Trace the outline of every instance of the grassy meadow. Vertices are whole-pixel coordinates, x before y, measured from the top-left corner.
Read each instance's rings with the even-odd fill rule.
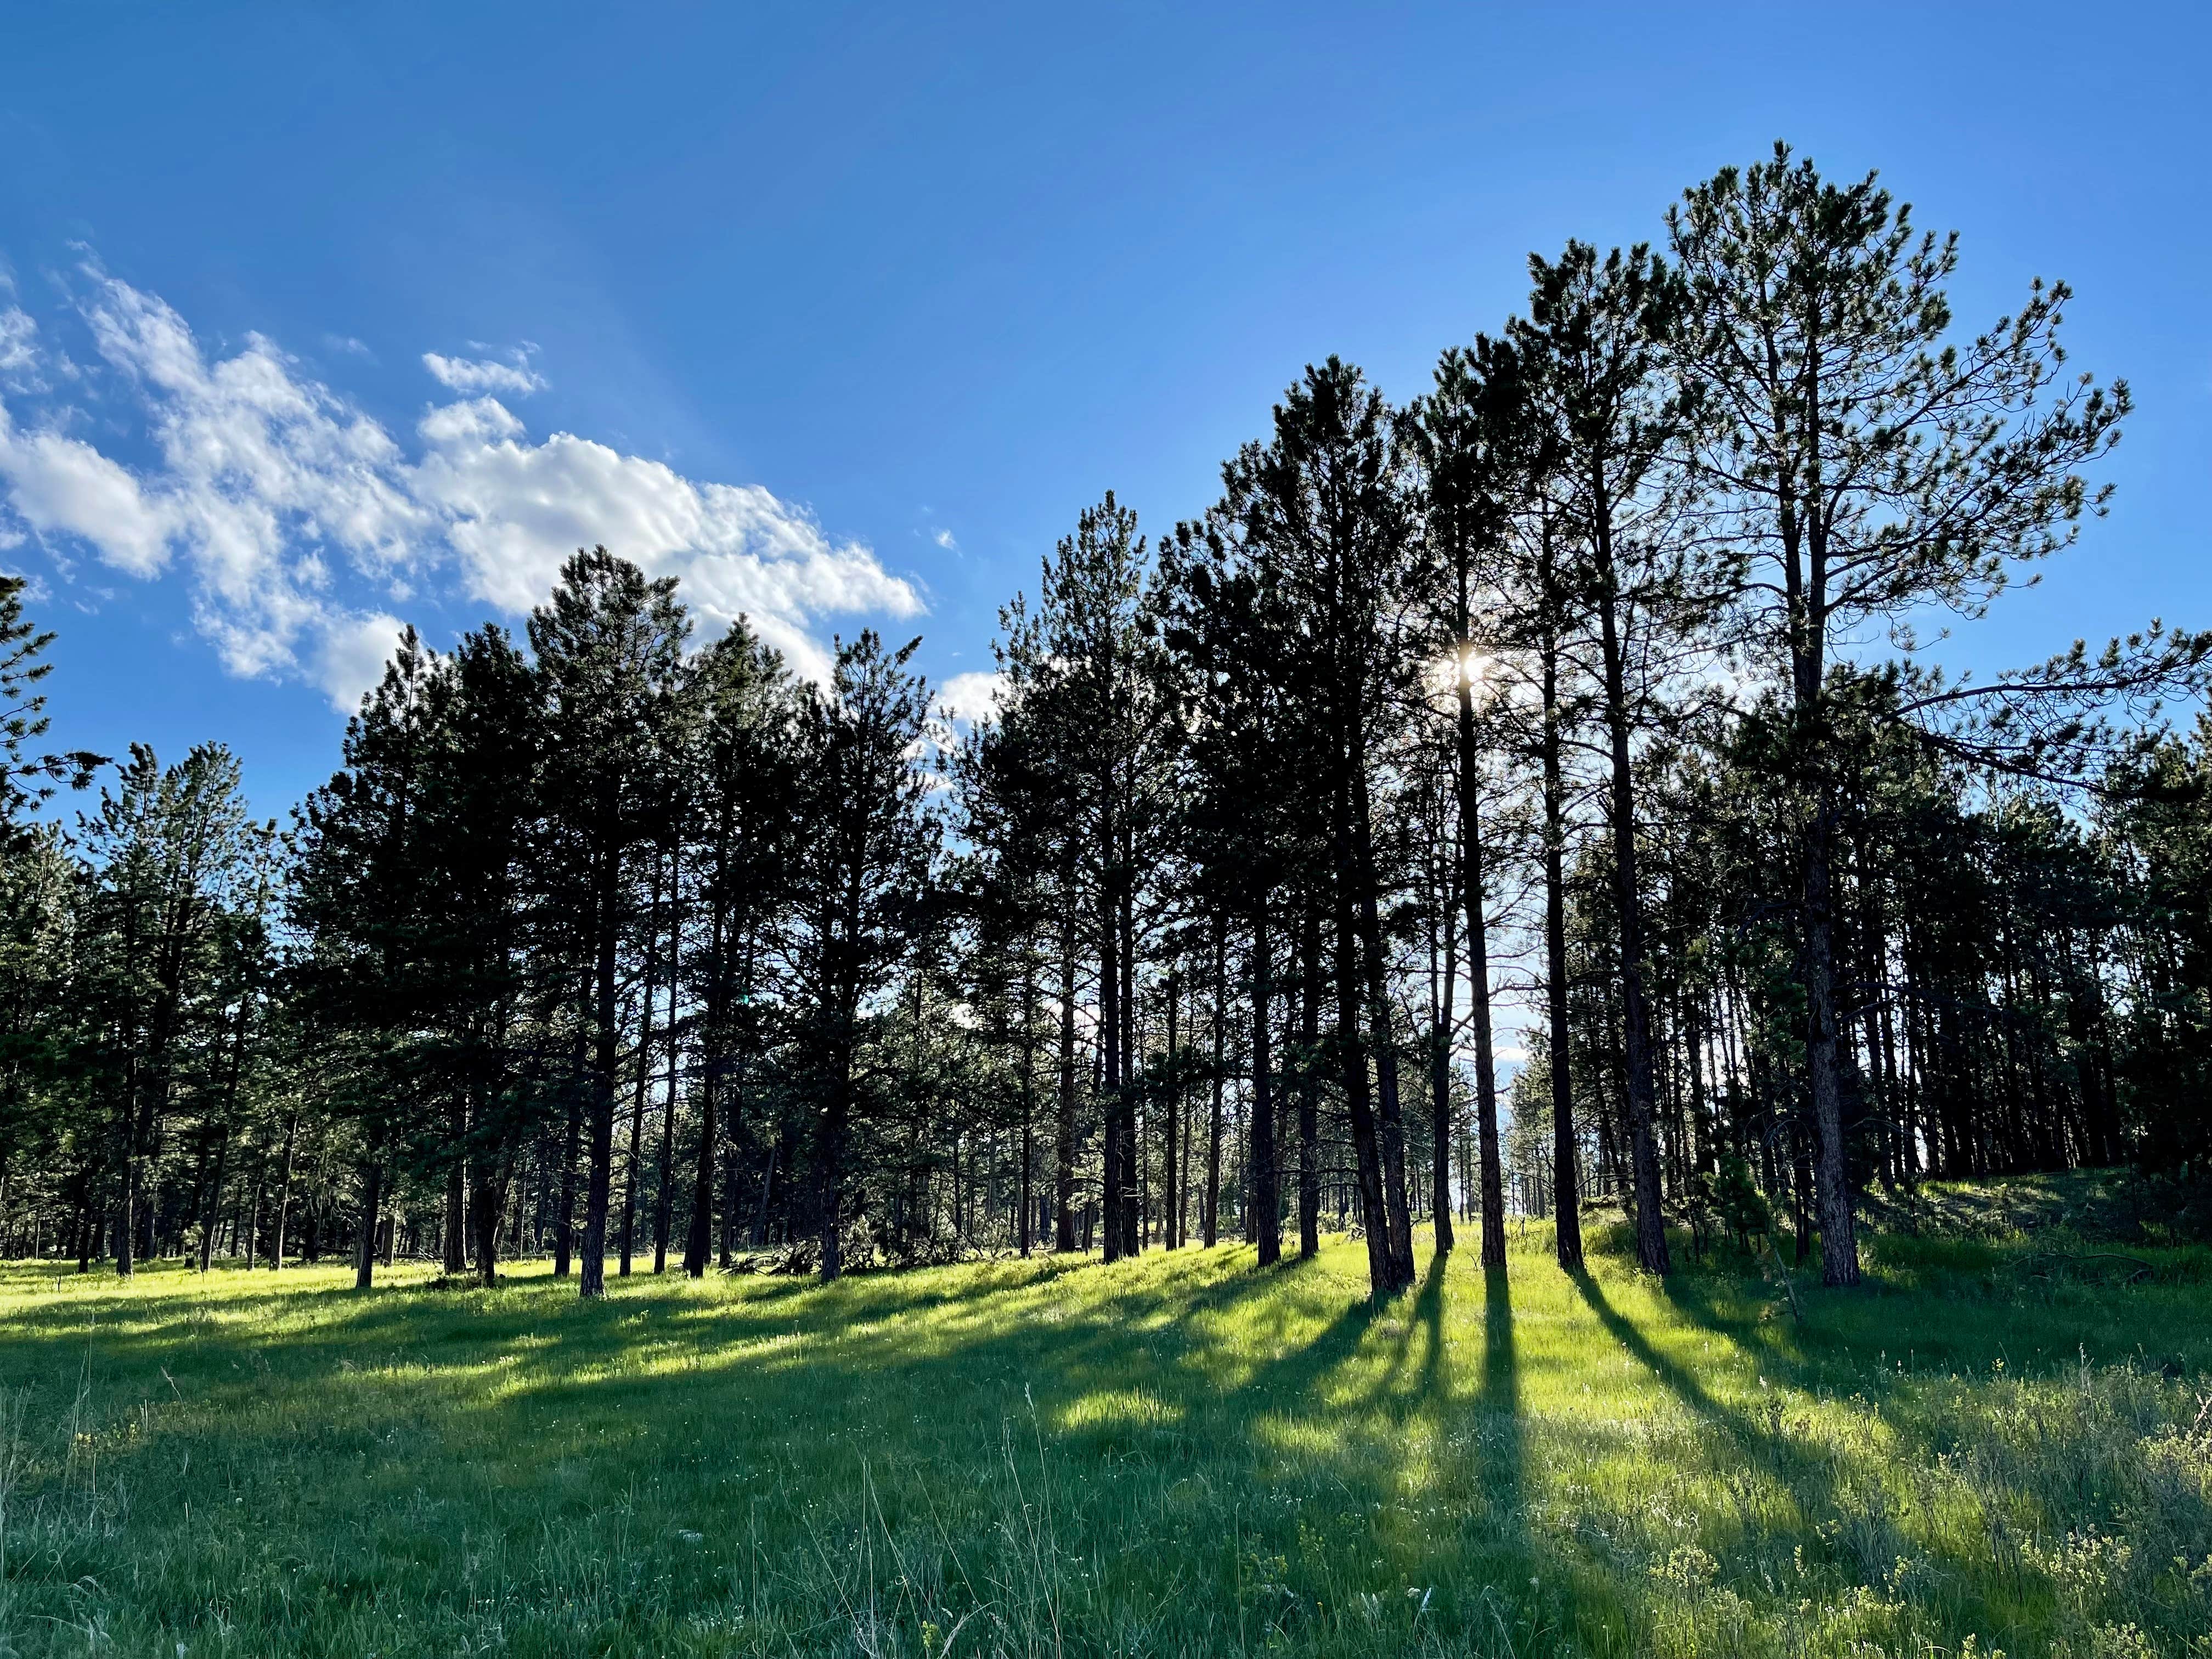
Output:
[[[53,1262],[0,1267],[0,1653],[209,1656],[966,1654],[2212,1655],[2212,1261],[2197,1249],[2108,1247],[2050,1236],[1877,1237],[1868,1289],[1788,1295],[1745,1261],[1651,1281],[1603,1251],[1585,1279],[1561,1275],[1530,1225],[1504,1276],[1486,1278],[1464,1248],[1399,1304],[1370,1308],[1358,1244],[1261,1274],[1246,1249],[1148,1254],[1138,1261],[1006,1261],[815,1284],[753,1275],[618,1281],[592,1306],[532,1263],[496,1290],[453,1288],[403,1266],[363,1296],[338,1267],[200,1275],[164,1262],[125,1285]]]

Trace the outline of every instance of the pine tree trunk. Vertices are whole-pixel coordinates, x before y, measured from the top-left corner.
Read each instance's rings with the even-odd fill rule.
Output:
[[[1212,919],[1213,946],[1213,979],[1212,1022],[1211,1104],[1208,1133],[1206,1179],[1201,1219],[1203,1246],[1212,1249],[1218,1243],[1223,1140],[1227,1003],[1225,917],[1217,911]]]
[[[669,955],[670,1007],[666,1035],[668,1070],[657,1165],[654,1209],[654,1274],[665,1273],[672,1234],[673,1131],[680,1071],[681,1035],[678,1001],[681,988],[683,920],[682,856],[680,845],[671,854]]]
[[[1076,952],[1076,922],[1073,902],[1069,900],[1062,917],[1060,949],[1057,1115],[1055,1141],[1055,1251],[1073,1253],[1078,1247],[1076,1215],[1077,1107],[1077,1074],[1075,1035]]]
[[[1034,937],[1024,939],[1021,1164],[1019,1181],[1019,1255],[1028,1257],[1033,1240],[1032,1184],[1036,1156],[1035,1142],[1037,987]]]
[[[1823,1283],[1833,1286],[1856,1285],[1860,1278],[1849,1180],[1848,1160],[1842,1126],[1839,1042],[1834,992],[1832,884],[1830,854],[1832,831],[1825,805],[1816,809],[1806,838],[1804,895],[1806,915],[1804,968],[1808,1001],[1807,1068],[1818,1144],[1814,1149],[1815,1200],[1821,1237]]]
[[[474,1253],[478,1279],[487,1289],[497,1285],[498,1236],[507,1182],[492,1180],[488,1162],[473,1185],[472,1218],[476,1234]]]
[[[135,1200],[137,1181],[136,1083],[137,1065],[134,1059],[126,1067],[126,1091],[121,1111],[122,1125],[119,1137],[121,1153],[115,1251],[115,1273],[118,1278],[131,1278],[134,1269]]]
[[[1455,1246],[1450,1194],[1450,1160],[1455,1117],[1451,1103],[1453,1073],[1457,930],[1449,897],[1432,912],[1429,929],[1431,1018],[1431,1154],[1430,1178],[1434,1251],[1447,1255]],[[1441,963],[1436,927],[1442,921]],[[1431,845],[1431,871],[1435,875],[1434,848]]]
[[[1562,1269],[1577,1274],[1585,1268],[1578,1212],[1581,1200],[1573,1103],[1569,1028],[1569,971],[1565,925],[1565,805],[1556,642],[1547,636],[1541,644],[1543,715],[1542,749],[1548,1047],[1553,1127],[1553,1207],[1555,1218],[1555,1252]]]
[[[1611,584],[1610,540],[1601,526],[1597,542],[1607,586],[1597,601],[1603,651],[1610,770],[1610,805],[1619,942],[1625,1077],[1639,1266],[1662,1275],[1670,1270],[1655,1126],[1656,1093],[1646,988],[1641,890],[1635,830],[1635,799],[1624,652]]]
[[[457,1146],[448,1166],[442,1240],[442,1271],[450,1277],[466,1271],[466,1227],[465,1151]],[[465,1136],[465,1118],[461,1119],[461,1135]]]
[[[362,1177],[364,1194],[356,1255],[356,1289],[371,1289],[377,1251],[379,1224],[382,1194],[382,1163],[372,1160],[365,1166]]]
[[[1302,1065],[1299,1083],[1299,1224],[1301,1259],[1310,1259],[1317,1254],[1321,1194],[1318,1115],[1320,1083],[1321,920],[1318,908],[1309,900],[1301,942]]]
[[[694,1279],[702,1278],[710,1260],[713,1241],[714,1181],[719,1132],[718,1109],[722,1060],[714,1049],[720,1036],[710,1018],[701,1089],[701,1127],[693,1172],[691,1203],[684,1266],[684,1273]]]
[[[211,1189],[208,1195],[200,1245],[198,1267],[204,1275],[210,1270],[216,1237],[220,1224],[221,1204],[231,1137],[228,1127],[226,1122],[219,1129],[220,1139],[217,1148]]]
[[[1120,1232],[1123,1255],[1135,1255],[1141,1250],[1140,1220],[1143,1188],[1139,1165],[1137,1037],[1134,990],[1136,960],[1133,934],[1133,896],[1126,879],[1122,884],[1115,921],[1119,937],[1118,959],[1120,975],[1116,1016],[1121,1030],[1121,1083],[1112,1097],[1119,1123],[1118,1140],[1121,1159]],[[1128,870],[1132,862],[1124,832],[1121,867]]]
[[[565,1124],[561,1146],[557,1211],[555,1229],[554,1277],[565,1279],[572,1269],[574,1250],[574,1225],[576,1173],[582,1139],[584,1034],[580,1022],[574,1042],[569,1085],[567,1091]]]
[[[611,848],[604,854],[595,920],[596,954],[588,1181],[579,1285],[580,1295],[586,1300],[604,1297],[619,1042],[617,959],[619,936],[616,911],[620,855]]]
[[[661,1116],[661,1131],[657,1158],[653,1221],[654,1274],[662,1275],[666,1270],[672,1223],[673,1125],[677,1102],[678,1065],[678,1036],[672,1008],[669,1037],[669,1073]]]
[[[1351,844],[1352,793],[1348,779],[1340,778],[1334,793],[1334,840],[1336,867],[1336,1041],[1347,1111],[1353,1133],[1362,1225],[1369,1259],[1371,1294],[1389,1296],[1401,1288],[1385,1208],[1382,1155],[1370,1096],[1368,1057],[1362,1038],[1356,888],[1357,870]]]
[[[1182,1243],[1177,1233],[1181,1206],[1176,1138],[1182,1111],[1182,1078],[1178,1048],[1179,981],[1172,967],[1168,976],[1164,1069],[1165,1084],[1162,1172],[1163,1244],[1167,1249],[1175,1249]]]
[[[282,1158],[282,1167],[272,1245],[272,1271],[281,1271],[283,1261],[295,1167],[295,1140],[299,1114],[295,1111],[289,1117]]]
[[[1389,1275],[1387,1290],[1391,1294],[1412,1286],[1415,1279],[1407,1200],[1403,1127],[1388,970],[1378,909],[1379,878],[1372,846],[1371,810],[1366,775],[1364,736],[1356,732],[1351,750],[1349,815],[1359,960],[1364,971],[1375,1082],[1384,1227]]]
[[[660,874],[655,861],[652,903],[648,909],[648,933],[644,970],[635,1085],[626,1153],[624,1187],[619,1241],[618,1276],[625,1279],[632,1274],[638,1191],[641,1170],[647,1098],[650,1090],[658,965],[658,915],[660,895]]]
[[[842,1269],[841,1226],[842,1215],[844,1139],[848,1125],[847,1082],[842,1066],[840,1078],[833,1080],[832,1097],[824,1113],[819,1152],[820,1184],[819,1199],[821,1220],[819,1277],[825,1284],[839,1277]]]
[[[1506,1235],[1489,962],[1487,952],[1486,871],[1480,805],[1480,758],[1475,742],[1470,679],[1463,667],[1461,675],[1459,721],[1462,894],[1468,927],[1468,959],[1474,1042],[1481,1217],[1481,1263],[1486,1269],[1505,1267]]]
[[[1102,1220],[1103,1260],[1110,1264],[1123,1254],[1121,1224],[1123,1208],[1121,1093],[1122,1090],[1120,941],[1117,909],[1109,896],[1101,897],[1099,964],[1097,996],[1097,1022],[1102,1045],[1103,1121]]]
[[[1253,1096],[1250,1115],[1253,1229],[1260,1266],[1272,1266],[1280,1259],[1281,1245],[1275,1138],[1275,1115],[1269,1007],[1273,993],[1273,951],[1268,902],[1263,893],[1255,908],[1253,918],[1252,998],[1252,1057]]]

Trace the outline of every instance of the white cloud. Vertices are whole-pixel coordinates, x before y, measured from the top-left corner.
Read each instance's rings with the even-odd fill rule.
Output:
[[[524,396],[545,388],[549,382],[528,366],[529,349],[523,347],[512,354],[512,362],[453,358],[433,352],[423,353],[422,362],[432,376],[450,389],[468,397],[485,393]]]
[[[317,680],[334,706],[345,712],[357,708],[363,696],[380,682],[385,665],[396,648],[404,624],[393,616],[380,612],[337,621],[324,630]]]
[[[20,392],[44,390],[35,374],[36,325],[32,317],[16,307],[0,307],[0,388]]]
[[[64,535],[92,543],[106,562],[137,576],[149,577],[159,573],[167,561],[167,515],[146,500],[134,476],[85,443],[52,432],[21,433],[3,406],[0,406],[0,480],[6,481],[12,507],[36,532]]]
[[[759,487],[694,483],[664,465],[565,433],[533,445],[514,415],[491,398],[434,410],[417,428],[426,452],[410,476],[416,497],[440,513],[470,596],[510,612],[524,611],[550,588],[562,561],[580,547],[602,544],[655,574],[677,574],[693,611],[721,625],[742,614],[805,676],[826,678],[830,657],[805,625],[825,614],[859,612],[908,617],[923,608],[911,585],[885,571],[865,546],[832,543],[811,517]]]
[[[968,671],[951,676],[938,690],[937,707],[946,719],[971,720],[995,717],[1006,690],[1005,676],[994,672]]]
[[[921,595],[858,543],[832,541],[811,514],[757,486],[693,481],[669,467],[565,432],[533,442],[519,417],[489,394],[434,407],[418,422],[413,452],[259,335],[230,357],[210,356],[177,313],[160,300],[91,269],[78,308],[108,369],[140,393],[151,458],[135,468],[70,433],[81,411],[51,406],[30,426],[0,403],[0,502],[40,536],[83,544],[110,567],[149,580],[180,559],[191,583],[193,622],[235,675],[303,678],[350,708],[399,625],[388,609],[416,593],[452,592],[515,616],[544,599],[569,553],[600,543],[657,575],[676,574],[695,613],[717,625],[743,615],[804,674],[825,676],[830,659],[814,629],[823,617],[848,613],[906,617],[922,611]],[[5,324],[0,362],[33,375],[42,362],[33,329]],[[537,382],[526,366],[456,363],[431,353],[424,361],[453,386],[483,368]],[[20,533],[2,510],[0,532]]]
[[[948,529],[940,527],[933,532],[932,539],[938,547],[950,551],[957,550],[957,543],[952,532]]]

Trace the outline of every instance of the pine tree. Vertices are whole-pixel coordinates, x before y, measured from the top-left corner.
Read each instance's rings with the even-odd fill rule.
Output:
[[[1486,782],[1478,717],[1479,682],[1504,641],[1480,611],[1484,597],[1504,580],[1516,519],[1533,489],[1535,447],[1525,387],[1515,355],[1501,343],[1479,337],[1471,349],[1449,349],[1438,362],[1433,392],[1408,411],[1407,436],[1422,471],[1422,519],[1436,592],[1431,601],[1452,672],[1454,783],[1458,814],[1456,889],[1466,913],[1474,1044],[1483,1265],[1489,1269],[1505,1266],[1504,1202],[1495,1072],[1483,813]],[[1435,1149],[1437,1192],[1449,1192],[1443,1087],[1440,1083]],[[1451,1248],[1449,1204],[1437,1206],[1438,1249]]]
[[[842,1273],[854,1134],[867,1110],[863,1070],[875,1018],[867,1004],[908,955],[937,854],[938,824],[926,801],[929,787],[909,757],[924,734],[928,709],[927,686],[907,667],[919,641],[888,652],[872,630],[840,647],[831,683],[805,698],[797,724],[799,835],[791,865],[793,910],[785,952],[791,965],[803,1085],[812,1114],[821,1278],[832,1280]]]
[[[1791,723],[1788,762],[1800,799],[1797,838],[1808,1073],[1818,1142],[1815,1158],[1824,1281],[1849,1285],[1859,1278],[1844,1122],[1844,1041],[1836,973],[1838,769],[1829,683],[1832,643],[1930,606],[1978,616],[2006,586],[2011,569],[2070,544],[2082,514],[2104,506],[2080,471],[2107,453],[2130,404],[2126,388],[2063,379],[2058,333],[2067,289],[2036,283],[2021,310],[1963,347],[1945,343],[1953,321],[1944,288],[1956,264],[1956,239],[1916,234],[1907,210],[1867,179],[1838,187],[1778,143],[1771,161],[1719,173],[1668,211],[1669,237],[1686,281],[1686,310],[1672,349],[1701,416],[1697,465],[1732,514],[1731,530],[1758,562],[1740,591],[1760,659],[1787,685]],[[2098,676],[2058,665],[2048,682],[2091,691]],[[2153,678],[2172,664],[2142,664]]]
[[[1510,329],[1546,437],[1572,561],[1566,579],[1583,592],[1596,630],[1596,671],[1607,744],[1607,804],[1617,927],[1625,1089],[1631,1139],[1638,1261],[1650,1272],[1669,1270],[1655,1116],[1656,1104],[1643,886],[1638,868],[1637,751],[1656,688],[1648,660],[1664,635],[1686,625],[1689,561],[1666,533],[1661,472],[1678,424],[1661,378],[1662,352],[1677,303],[1675,281],[1644,246],[1600,257],[1590,245],[1571,241],[1556,263],[1532,256],[1530,314]]]
[[[639,569],[598,548],[567,560],[550,603],[532,612],[529,631],[543,710],[542,854],[555,907],[573,920],[573,978],[580,1049],[587,1066],[575,1082],[589,1139],[579,1293],[588,1299],[602,1296],[612,1177],[613,1134],[623,1028],[620,988],[624,957],[643,919],[635,878],[637,858],[651,842],[649,769],[676,691],[689,627],[671,577],[649,581]]]

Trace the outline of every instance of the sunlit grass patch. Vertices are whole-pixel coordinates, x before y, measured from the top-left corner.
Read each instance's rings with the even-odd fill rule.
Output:
[[[1803,1289],[1804,1322],[1750,1268],[1648,1280],[1607,1256],[1583,1279],[1560,1274],[1532,1226],[1502,1280],[1459,1255],[1397,1303],[1370,1305],[1357,1243],[1261,1273],[1247,1249],[1151,1255],[1135,1262],[1000,1261],[815,1285],[761,1276],[617,1280],[598,1307],[532,1262],[493,1290],[434,1285],[428,1270],[398,1268],[364,1297],[338,1267],[199,1275],[162,1263],[126,1285],[41,1263],[0,1267],[0,1383],[7,1388],[1,1634],[15,1652],[191,1654],[1713,1653],[2203,1653],[2212,1623],[2212,1308],[2185,1250],[2135,1246],[2154,1270],[2114,1284],[2038,1273],[2042,1235],[1880,1241],[1875,1283],[1849,1297]]]

